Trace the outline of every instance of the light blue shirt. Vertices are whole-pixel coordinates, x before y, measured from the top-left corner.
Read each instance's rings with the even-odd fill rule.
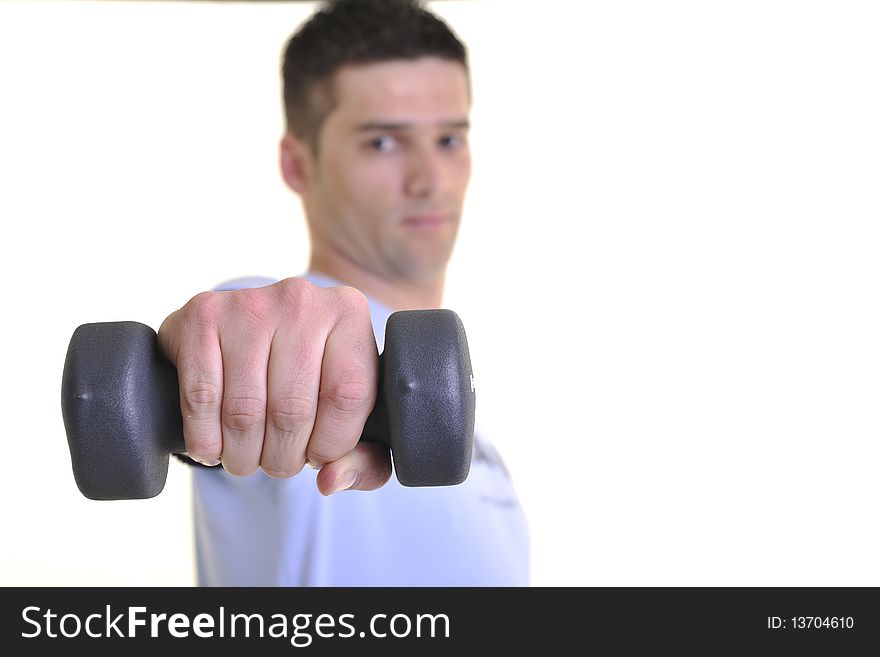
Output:
[[[526,521],[509,476],[496,451],[477,429],[472,464],[467,480],[458,486],[415,488],[401,486],[394,476],[378,491],[346,491],[325,497],[318,492],[315,480],[317,471],[307,467],[289,479],[274,479],[260,471],[249,477],[235,477],[221,468],[193,468],[194,514],[198,580],[200,586],[527,586],[529,582],[529,539]],[[391,310],[369,299],[373,326],[380,353],[384,344],[384,329]],[[224,283],[217,290],[256,287],[276,282],[266,278],[245,278]],[[334,287],[340,283],[311,273],[303,277],[322,287]]]

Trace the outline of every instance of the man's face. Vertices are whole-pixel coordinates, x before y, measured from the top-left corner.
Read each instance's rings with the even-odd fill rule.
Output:
[[[395,282],[417,283],[442,277],[454,245],[471,168],[467,135],[470,102],[467,73],[461,64],[431,57],[342,68],[335,77],[336,107],[325,119],[318,137],[318,154],[310,153],[302,194],[310,225],[314,252],[330,249],[356,265]]]

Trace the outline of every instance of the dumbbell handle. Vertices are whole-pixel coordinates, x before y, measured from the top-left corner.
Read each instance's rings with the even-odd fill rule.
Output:
[[[165,401],[167,408],[161,413],[169,417],[170,423],[168,427],[167,442],[168,451],[175,454],[186,454],[186,449],[181,417],[177,371],[169,360],[168,365],[171,371],[167,378],[167,393]],[[359,440],[379,443],[390,447],[390,432],[388,426],[388,414],[385,402],[384,387],[382,383],[382,375],[384,371],[384,359],[380,353],[379,360],[379,382],[377,400],[367,419]],[[177,417],[173,417],[176,411]]]
[[[178,372],[172,363],[159,352],[157,356],[161,363],[159,369],[162,373],[162,379],[158,386],[163,394],[156,400],[157,406],[155,410],[158,416],[166,418],[166,429],[162,434],[165,439],[165,446],[170,453],[182,454],[186,453],[186,448],[181,416]],[[390,447],[390,433],[388,423],[388,416],[383,385],[384,363],[383,355],[379,355],[378,395],[373,408],[366,422],[359,440],[380,443]]]

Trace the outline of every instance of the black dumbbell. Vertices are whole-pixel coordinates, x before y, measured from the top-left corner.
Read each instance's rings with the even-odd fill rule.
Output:
[[[86,497],[100,500],[150,498],[163,491],[171,453],[185,453],[176,368],[161,354],[155,330],[138,322],[87,323],[76,328],[68,348],[62,380],[62,412],[77,486]],[[385,443],[391,448],[395,474],[403,486],[437,486],[461,484],[469,473],[473,444],[475,396],[467,339],[460,318],[449,309],[393,312],[386,325],[385,347],[380,359],[378,399],[360,439]]]

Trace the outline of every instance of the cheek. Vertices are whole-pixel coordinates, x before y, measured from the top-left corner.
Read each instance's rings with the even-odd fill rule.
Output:
[[[325,207],[332,208],[335,215],[346,218],[348,222],[359,222],[359,216],[366,212],[370,212],[376,203],[375,198],[382,195],[382,180],[366,167],[344,166],[330,167],[324,172],[322,197]]]
[[[470,176],[472,163],[470,150],[466,148],[456,152],[449,157],[448,161],[452,176],[459,180],[467,181]]]
[[[460,196],[463,196],[469,182],[471,173],[471,163],[469,158],[464,158],[457,160],[452,163],[450,174],[450,178],[453,182],[453,186]]]
[[[389,209],[393,208],[399,195],[400,185],[399,175],[393,162],[385,162],[352,170],[356,172],[350,179],[351,192],[356,195],[362,207],[367,208],[373,213],[386,214]]]
[[[325,209],[355,233],[370,233],[381,232],[400,204],[401,190],[399,163],[392,158],[382,159],[378,158],[362,159],[357,152],[341,152],[331,161],[325,160],[325,165],[322,169],[322,202]]]

